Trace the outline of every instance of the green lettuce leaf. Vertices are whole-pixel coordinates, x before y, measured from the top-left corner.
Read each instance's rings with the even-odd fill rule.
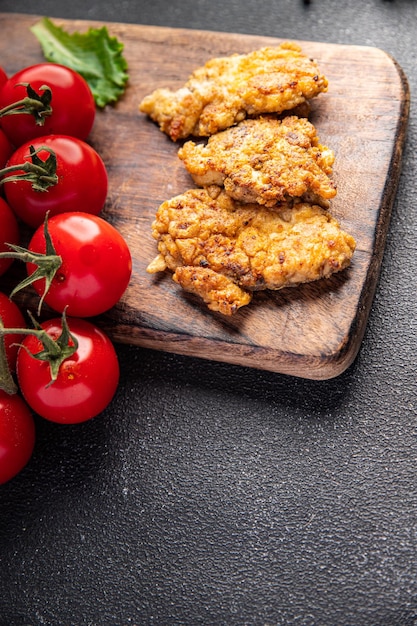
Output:
[[[127,63],[123,55],[123,44],[118,41],[116,37],[111,37],[106,27],[96,28],[91,28],[85,33],[76,32],[71,34],[53,23],[50,19],[45,17],[30,28],[40,43],[46,60],[67,66],[76,71],[84,77],[91,89],[97,106],[102,108],[107,104],[116,102],[124,93],[128,78]]]

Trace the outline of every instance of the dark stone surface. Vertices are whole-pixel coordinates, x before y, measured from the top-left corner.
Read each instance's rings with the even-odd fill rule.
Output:
[[[351,368],[335,380],[316,382],[119,345],[122,381],[112,406],[100,417],[84,425],[63,428],[37,419],[38,441],[32,461],[21,475],[0,489],[0,626],[65,625],[90,626],[158,624],[269,625],[414,626],[417,622],[417,414],[416,337],[417,117],[414,101],[401,179],[378,287],[361,352]],[[308,4],[294,0],[269,1],[171,0],[105,2],[1,0],[0,11],[34,12],[43,15],[217,30],[381,47],[394,56],[408,75],[412,96],[417,86],[416,58],[417,4],[411,0],[364,0],[360,3],[313,0]]]

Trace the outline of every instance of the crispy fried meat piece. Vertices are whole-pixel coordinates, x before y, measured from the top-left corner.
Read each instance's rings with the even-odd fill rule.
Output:
[[[285,204],[270,208],[236,202],[222,190],[216,198],[211,197],[206,189],[192,189],[165,202],[158,209],[152,228],[153,234],[158,243],[158,256],[148,266],[148,272],[162,271],[167,268],[174,273],[174,279],[187,290],[201,296],[210,309],[229,315],[250,301],[251,292],[264,289],[278,289],[323,278],[348,267],[355,248],[355,242],[321,206],[305,203]]]
[[[247,203],[257,203],[270,207],[278,203],[295,197],[327,207],[330,199],[336,195],[336,186],[330,178],[334,161],[334,154],[332,150],[320,144],[315,127],[307,119],[289,116],[281,120],[268,116],[255,119],[248,119],[231,128],[210,137],[206,144],[187,141],[177,153],[196,184],[205,187],[213,185],[223,186],[228,194],[235,199]]]
[[[228,57],[213,58],[192,73],[185,85],[176,91],[165,88],[159,88],[144,98],[139,106],[140,110],[150,116],[173,141],[191,136],[208,136],[234,125],[247,117],[268,113],[280,113],[291,110],[321,93],[327,91],[328,82],[325,76],[320,73],[316,62],[303,55],[299,46],[293,43],[285,43],[275,47],[266,47],[247,54],[235,54]]]
[[[241,307],[248,304],[251,300],[252,296],[249,292],[242,289],[228,277],[208,268],[189,266],[179,266],[173,275],[174,280],[186,291],[202,298],[210,310],[216,311],[226,315],[231,315]]]

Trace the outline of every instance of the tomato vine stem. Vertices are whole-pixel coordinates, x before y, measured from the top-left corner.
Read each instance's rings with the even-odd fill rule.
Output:
[[[44,222],[45,253],[34,252],[18,245],[5,243],[11,250],[0,253],[0,258],[10,258],[36,265],[37,269],[15,286],[10,295],[10,299],[18,292],[24,288],[41,279],[45,279],[45,285],[43,293],[39,301],[38,308],[38,316],[40,313],[44,299],[56,274],[62,263],[62,257],[56,253],[48,228],[48,214],[46,214]]]
[[[32,183],[32,188],[37,191],[47,191],[48,188],[58,183],[58,177],[56,172],[57,168],[57,160],[55,152],[46,146],[42,146],[37,149],[30,145],[30,154],[31,160],[18,165],[8,166],[0,170],[0,185],[8,182],[27,181]],[[44,162],[37,154],[42,151],[48,152],[48,156]],[[12,174],[15,172],[22,172],[17,174]]]
[[[53,111],[51,106],[52,92],[50,88],[46,85],[43,85],[38,89],[43,93],[39,94],[31,87],[30,83],[17,83],[16,86],[22,86],[26,87],[27,96],[18,101],[10,104],[0,110],[0,117],[3,117],[7,115],[26,114],[32,115],[35,119],[36,125],[43,126],[45,121],[45,118],[50,116]]]
[[[6,351],[4,336],[6,333],[4,332],[5,328],[1,316],[0,317],[0,389],[4,391],[9,395],[13,395],[17,393],[17,386],[13,378],[9,365],[7,358]]]
[[[4,336],[7,334],[31,335],[37,337],[44,348],[38,352],[34,354],[28,351],[24,344],[19,345],[21,349],[25,349],[32,358],[49,363],[51,378],[50,385],[56,380],[62,363],[76,352],[78,348],[78,342],[76,338],[70,331],[67,320],[65,310],[61,318],[61,334],[55,339],[50,336],[33,317],[29,311],[28,314],[35,328],[6,328],[0,322],[0,344],[4,342]],[[10,369],[7,369],[11,378]],[[5,365],[0,362],[0,366]],[[7,365],[7,359],[4,364]],[[0,375],[0,381],[3,382]]]

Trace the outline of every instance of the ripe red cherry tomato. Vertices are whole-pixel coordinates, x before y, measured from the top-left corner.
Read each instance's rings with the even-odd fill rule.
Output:
[[[0,169],[4,168],[8,160],[13,153],[14,149],[10,141],[2,129],[0,127]]]
[[[54,152],[57,159],[57,170],[58,182],[44,191],[33,190],[31,181],[5,182],[3,185],[7,201],[18,216],[30,227],[35,228],[42,224],[48,211],[50,216],[71,211],[80,211],[97,215],[102,209],[106,199],[108,187],[108,180],[106,168],[99,154],[88,144],[78,139],[61,135],[52,135],[39,138],[20,146],[9,159],[7,166],[15,166],[31,160],[30,153],[30,145],[36,150],[45,147]],[[46,150],[40,150],[38,157],[45,162],[50,154]]]
[[[0,66],[0,89],[3,87],[6,82],[7,82],[8,78],[7,74],[4,69]]]
[[[29,83],[32,88],[38,95],[42,95],[42,87],[46,85],[51,89],[52,95],[51,104],[52,114],[45,118],[44,125],[37,125],[35,117],[29,113],[21,113],[3,116],[1,120],[1,125],[6,134],[14,145],[18,146],[36,137],[49,134],[62,134],[76,137],[85,140],[89,134],[93,125],[95,116],[95,104],[93,96],[87,83],[80,75],[69,68],[58,64],[50,63],[42,63],[22,69],[7,80],[0,92],[0,109],[23,99],[28,94],[24,84]]]
[[[118,302],[126,289],[131,276],[132,266],[130,251],[124,238],[110,223],[97,216],[77,212],[75,213],[64,213],[51,218],[48,222],[48,230],[57,255],[61,256],[62,264],[55,275],[44,301],[57,312],[63,312],[67,306],[67,314],[78,317],[89,317],[98,315],[108,310]],[[46,249],[44,230],[42,225],[34,234],[27,249],[33,252],[45,253]],[[33,283],[35,290],[41,295],[44,291],[45,280],[41,279]],[[36,265],[27,263],[27,272],[29,276],[36,270]]]
[[[37,413],[50,421],[68,424],[78,423],[89,420],[103,411],[113,398],[119,381],[119,364],[113,344],[106,334],[88,321],[77,318],[67,318],[69,330],[78,342],[78,347],[72,356],[68,357],[62,362],[56,380],[50,385],[51,377],[49,363],[33,358],[28,352],[35,354],[43,349],[38,337],[27,335],[21,343],[26,347],[19,350],[17,362],[17,375],[20,388],[25,399],[31,408]],[[50,337],[56,339],[62,332],[62,319],[53,319],[41,324]]]
[[[8,296],[2,292],[0,292],[0,317],[5,328],[26,328],[26,323],[20,310],[14,302],[10,300]],[[20,335],[11,334],[4,336],[4,340],[9,367],[11,371],[15,371],[17,353],[18,351],[18,344],[22,340]]]
[[[6,243],[15,244],[19,244],[19,229],[17,220],[14,213],[5,201],[0,197],[0,252],[4,252],[10,250]],[[12,259],[3,258],[5,259],[0,259],[0,276],[5,273],[12,263]]]
[[[16,395],[9,395],[0,389],[0,484],[7,482],[15,476],[25,467],[32,455],[35,442],[35,425],[31,412],[20,396]]]

